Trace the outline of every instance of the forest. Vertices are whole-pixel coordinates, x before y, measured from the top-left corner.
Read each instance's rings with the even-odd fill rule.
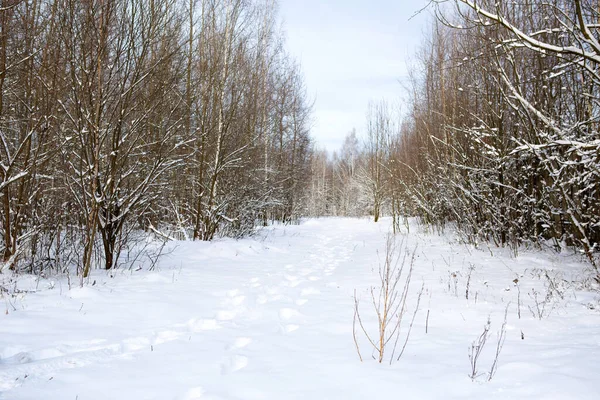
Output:
[[[0,0],[0,400],[139,400],[370,399],[378,397],[417,399],[599,399],[600,311],[600,0],[133,0]],[[422,40],[397,77],[387,78],[400,66],[388,39],[408,38],[410,15],[423,21]],[[311,57],[295,48],[294,31],[314,52]],[[370,93],[390,94],[388,83],[397,85],[398,98],[371,98]],[[323,147],[337,129],[339,149]],[[314,79],[313,61],[326,79]],[[365,123],[353,129],[356,113]],[[297,17],[286,30],[286,15]]]
[[[287,53],[275,1],[221,0],[2,0],[0,8],[0,271],[11,269],[39,274],[63,273],[73,268],[84,278],[95,268],[111,269],[130,261],[130,250],[152,237],[162,240],[210,240],[219,236],[242,237],[253,233],[255,227],[276,222],[293,223],[306,216],[392,216],[394,230],[408,229],[410,217],[435,231],[455,228],[468,244],[487,242],[514,250],[527,246],[577,251],[599,272],[600,212],[600,71],[600,8],[595,0],[528,0],[520,2],[481,0],[432,1],[424,11],[434,15],[420,50],[412,60],[410,82],[404,89],[410,101],[401,107],[386,100],[374,101],[367,112],[365,134],[349,133],[341,150],[333,154],[318,148],[310,136],[312,100],[305,86],[300,65]]]
[[[2,1],[0,12],[1,33],[0,40],[0,176],[2,269],[18,269],[36,273],[63,272],[75,265],[78,275],[86,277],[92,268],[114,269],[127,248],[150,234],[163,238],[211,240],[216,235],[239,237],[251,232],[257,222],[270,220],[289,221],[298,217],[310,160],[309,105],[298,64],[285,52],[273,2],[251,2],[239,0],[118,0],[104,1],[52,0]]]
[[[407,217],[417,217],[420,222],[439,232],[450,226],[458,230],[467,243],[491,242],[495,246],[508,247],[517,252],[523,245],[562,250],[571,249],[582,254],[593,266],[597,275],[600,244],[600,90],[600,9],[597,1],[525,1],[521,2],[460,0],[455,2],[435,1],[433,5],[436,17],[415,59],[410,78],[408,107],[400,112],[397,106],[385,101],[373,103],[368,113],[366,141],[361,146],[354,133],[349,134],[341,151],[330,159],[318,153],[313,160],[313,188],[321,206],[313,210],[314,214],[358,215],[367,210],[377,220],[381,213],[393,215],[395,229],[401,229]]]

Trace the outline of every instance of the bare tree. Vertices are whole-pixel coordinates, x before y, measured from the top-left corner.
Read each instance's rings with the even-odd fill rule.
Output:
[[[129,249],[131,236],[141,236],[146,229],[164,239],[177,230],[177,237],[209,240],[218,234],[239,236],[252,233],[256,224],[271,218],[290,222],[306,211],[311,152],[309,130],[311,109],[298,65],[285,51],[283,37],[278,27],[276,1],[206,0],[89,0],[5,0],[0,3],[0,233],[1,268],[15,268],[21,258],[38,271],[50,266],[60,272],[75,264],[83,278],[97,265],[110,270],[118,265],[120,254]]]
[[[55,2],[21,1],[17,2],[3,1],[0,8],[0,196],[2,204],[0,216],[2,222],[0,247],[2,251],[0,270],[5,266],[13,269],[26,248],[25,244],[36,238],[38,229],[33,221],[35,203],[39,201],[42,191],[42,181],[46,180],[41,169],[53,153],[49,146],[53,133],[53,116],[55,109],[53,85],[45,82],[52,82],[54,53],[50,47],[54,45],[55,25],[52,15],[55,11]]]
[[[389,160],[390,139],[395,132],[395,122],[390,107],[386,101],[383,101],[378,104],[371,104],[367,121],[367,139],[365,153],[366,159],[362,176],[363,185],[370,194],[373,208],[372,213],[375,222],[378,222],[382,212],[382,208],[387,195],[387,164]]]
[[[440,5],[437,9],[438,21],[433,24],[430,37],[419,54],[420,68],[414,68],[411,106],[408,119],[402,126],[401,135],[394,139],[390,164],[390,198],[394,210],[402,209],[405,215],[417,216],[424,222],[442,230],[449,221],[460,229],[466,240],[476,243],[485,240],[517,250],[521,245],[553,242],[557,250],[570,246],[582,251],[597,270],[597,253],[600,240],[598,225],[598,118],[598,9],[595,1],[530,1],[518,4],[507,2],[456,0],[454,11]]]

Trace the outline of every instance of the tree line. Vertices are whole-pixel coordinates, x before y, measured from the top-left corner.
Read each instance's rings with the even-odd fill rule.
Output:
[[[357,152],[344,150],[324,164],[322,178],[315,174],[312,178],[327,190],[329,214],[352,215],[354,211],[346,209],[344,204],[360,204],[355,199],[362,198],[376,221],[382,209],[394,217],[394,228],[399,229],[407,216],[416,217],[423,223],[441,230],[450,223],[471,243],[487,242],[516,249],[524,245],[550,246],[559,251],[572,248],[584,255],[599,274],[598,256],[600,248],[600,9],[597,0],[528,0],[519,2],[488,0],[433,1],[436,16],[411,68],[408,108],[400,115],[385,102],[372,106],[367,119],[367,137]],[[345,181],[352,170],[361,171],[353,180],[363,188],[361,197]],[[348,169],[353,160],[360,160],[360,167]],[[352,142],[353,135],[349,135],[346,144]]]
[[[0,0],[0,269],[16,269],[34,272],[62,272],[75,265],[80,276],[87,277],[93,267],[112,269],[140,231],[168,238],[210,240],[217,235],[241,236],[250,233],[256,224],[271,220],[292,221],[304,213],[311,161],[310,104],[299,67],[286,50],[274,0]]]
[[[364,141],[351,131],[338,153],[314,149],[309,135],[311,107],[298,65],[286,51],[274,0],[0,0],[0,268],[61,272],[75,265],[80,276],[87,276],[93,267],[114,268],[133,242],[150,234],[166,239],[210,240],[218,235],[240,237],[271,221],[292,222],[303,216],[392,216],[394,231],[408,226],[408,216],[441,231],[450,223],[471,243],[486,241],[516,249],[524,245],[548,245],[559,251],[570,247],[582,253],[597,270],[600,238],[600,88],[600,8],[595,0],[527,0],[522,2],[457,0],[432,2],[436,17],[411,69],[408,107],[402,109],[384,101],[369,106]]]

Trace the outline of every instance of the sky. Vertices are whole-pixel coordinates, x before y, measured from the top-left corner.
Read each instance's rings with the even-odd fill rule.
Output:
[[[423,0],[279,0],[280,10],[289,51],[299,62],[302,68],[309,96],[314,102],[312,135],[319,147],[334,151],[340,149],[346,135],[355,127],[360,137],[364,131],[369,102],[385,99],[391,102],[401,102],[405,92],[402,82],[406,82],[408,65],[415,53],[427,27],[429,13],[425,11],[411,19],[414,14],[428,3]]]

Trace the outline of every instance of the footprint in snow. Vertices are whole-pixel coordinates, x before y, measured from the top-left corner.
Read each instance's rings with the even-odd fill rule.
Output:
[[[280,318],[284,320],[288,320],[300,314],[297,310],[290,308],[282,308],[281,310],[280,308],[279,314]]]
[[[285,276],[287,282],[283,284],[285,285],[292,288],[293,288],[297,286],[303,282],[297,278],[299,277],[288,275]]]
[[[265,289],[265,293],[269,295],[275,295],[279,294],[280,290],[278,287],[269,287]]]
[[[165,331],[164,331],[156,333],[155,338],[153,342],[154,345],[158,345],[176,340],[181,336],[181,333],[175,331],[169,330]]]
[[[259,278],[255,278],[257,277],[250,279],[250,283],[249,286],[253,288],[257,288],[261,286],[260,281],[259,283]]]
[[[127,353],[149,348],[153,344],[149,338],[140,336],[141,337],[135,337],[124,339],[121,343],[121,350],[123,353]],[[155,339],[155,344],[157,344]]]
[[[268,299],[266,295],[262,295],[262,294],[258,296],[257,295],[256,303],[260,305],[266,304],[268,301]]]
[[[240,355],[235,355],[231,357],[226,361],[222,365],[221,370],[222,374],[227,374],[235,372],[243,369],[247,367],[249,363],[249,359],[247,357]]]
[[[201,319],[199,320],[193,319],[187,322],[190,332],[198,332],[210,330],[215,330],[220,328],[219,322],[215,319]]]
[[[240,295],[232,298],[231,299],[231,304],[237,306],[238,306],[242,305],[245,300],[246,297],[242,295]]]
[[[35,361],[34,357],[31,353],[27,352],[20,352],[16,354],[1,361],[4,363],[15,364],[24,364],[29,363]]]
[[[236,317],[237,313],[236,311],[232,310],[221,310],[216,312],[215,319],[219,321],[228,321],[232,320]]]
[[[293,324],[288,324],[284,326],[283,325],[283,329],[284,333],[290,333],[295,331],[299,329],[299,325]]]
[[[234,342],[229,348],[231,350],[235,350],[244,348],[248,346],[252,341],[252,339],[247,337],[237,337]]]
[[[302,296],[313,295],[317,295],[321,293],[319,289],[313,287],[310,287],[302,289],[300,295]]]
[[[176,397],[176,400],[197,400],[202,398],[205,393],[204,389],[201,387],[194,387],[196,388],[189,389],[186,393],[181,396]]]

